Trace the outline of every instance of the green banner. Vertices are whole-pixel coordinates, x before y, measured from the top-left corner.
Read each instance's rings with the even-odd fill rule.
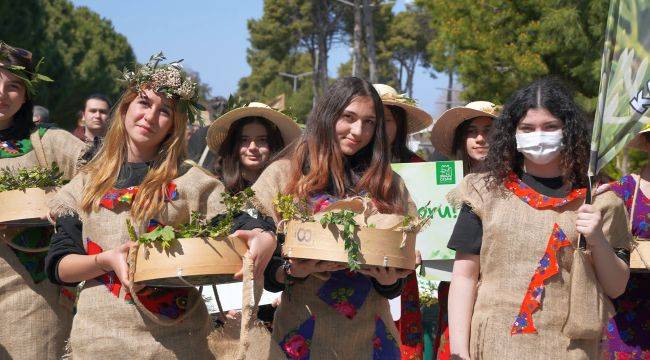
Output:
[[[650,123],[650,72],[648,65],[650,54],[650,0],[611,0],[605,38],[598,103],[592,140],[589,175],[596,175],[624,147],[631,141],[645,124]]]
[[[430,223],[417,235],[416,247],[421,253],[428,278],[434,280],[442,280],[449,281],[451,277],[451,270],[455,252],[446,247],[453,230],[459,212],[446,200],[447,193],[455,188],[463,178],[463,172],[462,161],[441,161],[439,162],[409,163],[398,163],[392,164],[393,170],[398,173],[405,183],[421,217],[431,217]]]

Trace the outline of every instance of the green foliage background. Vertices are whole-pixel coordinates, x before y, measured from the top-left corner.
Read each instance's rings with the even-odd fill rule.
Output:
[[[21,1],[0,1],[0,38],[11,45],[24,48],[33,52],[35,60],[46,57],[41,72],[53,78],[55,83],[40,88],[34,104],[46,106],[50,111],[51,120],[60,126],[70,129],[76,126],[77,112],[82,109],[84,98],[94,92],[106,93],[114,103],[122,91],[117,80],[124,66],[133,64],[135,60],[134,52],[124,36],[117,33],[109,20],[103,19],[96,13],[85,7],[75,8],[69,0],[21,0]]]

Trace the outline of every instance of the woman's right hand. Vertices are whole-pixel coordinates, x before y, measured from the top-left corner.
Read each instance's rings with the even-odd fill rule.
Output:
[[[301,259],[289,259],[288,261],[291,266],[288,271],[288,274],[296,278],[305,278],[313,273],[324,272],[331,272],[345,269],[347,267],[346,264],[328,261],[319,260]]]
[[[96,255],[96,261],[102,271],[113,271],[124,286],[131,289],[131,284],[129,280],[129,269],[127,261],[129,250],[137,245],[135,242],[127,242],[109,250]]]

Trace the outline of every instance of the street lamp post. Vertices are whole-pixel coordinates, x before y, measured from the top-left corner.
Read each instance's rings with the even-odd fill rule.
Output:
[[[283,72],[279,72],[280,77],[281,76],[288,77],[293,79],[293,92],[295,93],[297,90],[297,84],[298,80],[302,78],[313,74],[312,70],[311,72],[307,72],[299,74],[295,74]]]

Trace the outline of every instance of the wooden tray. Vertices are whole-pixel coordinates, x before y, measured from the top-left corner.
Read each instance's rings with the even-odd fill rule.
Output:
[[[318,222],[308,222],[290,221],[286,226],[285,242],[282,248],[283,255],[293,258],[324,260],[345,263],[349,262],[347,252],[344,248],[344,241],[341,237],[338,227],[331,225],[324,227]],[[358,227],[355,236],[355,240],[359,241],[362,255],[361,263],[366,266],[379,266],[411,269],[415,268],[415,247],[416,233],[406,233],[405,247],[400,247],[403,240],[403,233],[399,231],[387,230],[363,227]]]
[[[175,240],[167,251],[158,245],[140,245],[138,249],[135,264],[134,282],[140,284],[151,286],[172,287],[182,287],[197,286],[237,281],[232,276],[242,268],[242,258],[248,249],[245,241],[233,236],[215,239],[189,238]]]
[[[0,223],[7,225],[37,225],[47,223],[47,221],[41,220],[49,213],[48,201],[55,195],[57,188],[52,187],[42,189],[38,188],[29,188],[25,190],[16,190],[0,192],[0,203],[2,207],[2,211],[0,211]]]

